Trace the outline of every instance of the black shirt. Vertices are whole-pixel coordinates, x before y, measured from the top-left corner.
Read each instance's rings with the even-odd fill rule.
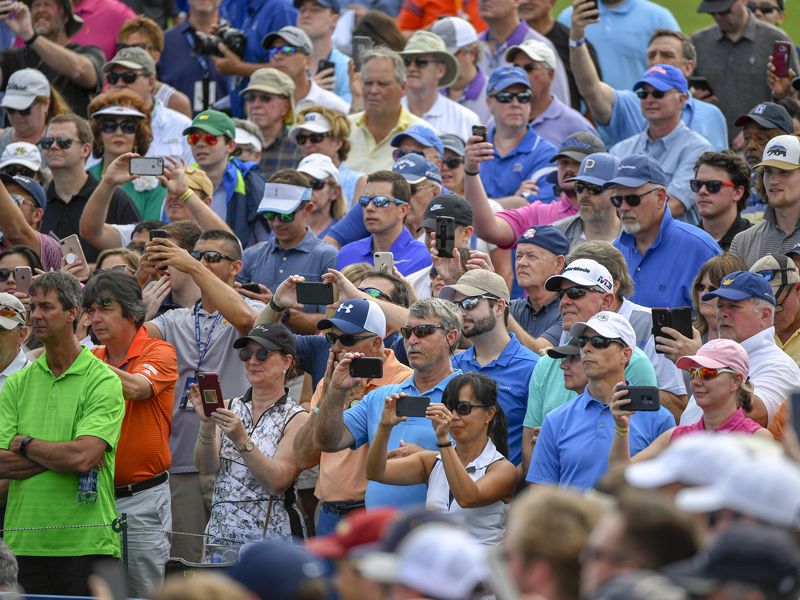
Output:
[[[79,234],[79,222],[85,206],[90,196],[100,182],[92,175],[88,173],[86,182],[79,192],[67,203],[56,195],[55,185],[51,182],[46,191],[47,207],[42,221],[41,230],[43,234],[54,233],[59,239],[74,234]],[[118,188],[113,193],[108,212],[106,222],[110,224],[128,224],[140,222],[141,218],[133,202],[125,192]],[[82,248],[89,263],[95,263],[99,252],[96,248],[81,239]]]
[[[103,80],[101,72],[105,61],[105,57],[101,49],[95,46],[83,46],[78,44],[68,43],[66,48],[80,55],[85,56],[94,64],[98,84],[90,88],[85,88],[47,65],[32,48],[14,48],[3,51],[0,55],[0,67],[2,71],[2,90],[6,88],[10,75],[18,70],[25,68],[33,68],[42,72],[50,82],[62,95],[74,113],[85,117],[90,98],[100,91]]]
[[[739,213],[731,226],[718,242],[723,252],[727,252],[735,236],[739,233],[751,227],[754,223],[742,217]],[[701,228],[703,228],[701,222]]]
[[[565,25],[556,21],[554,27],[545,35],[553,44],[563,64],[566,71],[570,93],[571,107],[579,112],[582,110],[581,105],[581,98],[572,71],[570,63],[569,42],[569,35],[570,29]],[[602,75],[596,53],[591,43],[587,40],[586,44],[593,62],[598,73],[598,77],[602,80]]]

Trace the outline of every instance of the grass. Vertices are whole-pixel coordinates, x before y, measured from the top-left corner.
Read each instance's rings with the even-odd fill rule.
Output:
[[[708,15],[696,13],[696,8],[700,5],[700,0],[654,0],[659,4],[668,7],[679,23],[683,32],[690,35],[699,29],[713,23],[713,19]],[[800,9],[796,3],[790,4],[786,19],[781,26],[793,40],[800,40]],[[563,8],[571,4],[571,0],[558,0],[554,13],[558,15]]]

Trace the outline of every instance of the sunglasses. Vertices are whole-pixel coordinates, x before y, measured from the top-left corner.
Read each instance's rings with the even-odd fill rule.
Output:
[[[624,347],[625,345],[621,339],[615,338],[608,338],[598,335],[593,336],[582,336],[577,339],[580,348],[585,347],[589,342],[595,349],[604,349],[609,347],[613,343],[618,343]]]
[[[283,223],[290,223],[294,221],[297,211],[288,214],[284,214],[271,211],[266,211],[261,213],[264,220],[268,222],[272,221],[276,219]]]
[[[93,300],[92,304],[102,308],[110,308],[114,302],[114,298],[107,296],[100,296]]]
[[[443,160],[442,163],[445,166],[450,169],[455,169],[464,163],[464,157],[454,157],[452,158]]]
[[[125,134],[135,134],[138,128],[138,124],[136,121],[126,120],[121,121],[110,119],[106,119],[100,121],[100,128],[103,134],[114,134],[119,128]]]
[[[490,295],[481,295],[479,296],[468,297],[458,301],[452,301],[456,306],[465,311],[470,311],[476,308],[482,299],[495,300],[499,299]]]
[[[617,208],[621,206],[623,201],[631,207],[635,207],[639,206],[643,197],[659,189],[658,187],[641,194],[615,195],[611,196],[610,200],[613,206]]]
[[[433,63],[437,63],[441,61],[428,58],[418,57],[403,57],[403,61],[407,69],[409,67],[414,64],[417,68],[422,69],[426,68],[429,64]]]
[[[693,368],[687,369],[691,379],[698,377],[704,381],[715,378],[722,373],[736,374],[734,370],[722,368],[718,369],[701,367],[699,368]]]
[[[421,339],[432,335],[437,329],[445,331],[445,328],[440,325],[428,324],[424,324],[411,327],[404,326],[399,329],[402,336],[406,340],[410,338],[412,334],[416,337]]]
[[[20,316],[24,316],[19,310],[12,306],[0,304],[0,316],[6,318],[12,318]]]
[[[400,159],[409,154],[415,154],[420,156],[425,157],[424,150],[406,150],[399,148],[395,148],[392,153],[392,157],[394,161],[400,160]]]
[[[577,286],[573,286],[563,289],[559,289],[555,291],[557,297],[559,302],[565,294],[570,300],[575,300],[585,297],[589,292],[604,293],[590,288]]]
[[[0,282],[6,282],[14,271],[13,269],[1,268],[0,269]]]
[[[359,291],[363,292],[376,299],[381,299],[385,300],[389,302],[393,302],[392,298],[377,288],[370,287],[368,288],[359,288]]]
[[[16,205],[20,207],[27,202],[31,206],[38,209],[38,204],[27,200],[24,196],[17,194],[9,194],[12,200]]]
[[[464,401],[460,401],[454,404],[449,402],[446,407],[449,411],[457,413],[458,415],[465,416],[470,414],[474,408],[490,408],[495,405],[487,404],[472,404],[468,402]]]
[[[718,286],[711,285],[705,286],[707,285],[700,283],[694,284],[694,290],[699,293],[712,292],[717,290]]]
[[[245,347],[238,350],[238,354],[241,361],[248,362],[252,357],[255,354],[257,361],[263,362],[267,360],[269,356],[272,351],[262,347],[255,351],[250,348]]]
[[[329,133],[315,133],[317,132],[309,134],[298,134],[296,137],[296,142],[298,146],[303,146],[307,141],[311,141],[311,143],[317,144],[321,143],[324,139],[330,135]]]
[[[0,172],[7,175],[14,177],[14,176],[21,175],[32,179],[36,176],[36,171],[24,166],[20,165],[10,165],[3,168]]]
[[[766,15],[773,13],[771,12],[782,10],[778,7],[768,4],[764,4],[748,3],[747,7],[749,11],[754,12],[757,10]]]
[[[311,189],[315,191],[321,190],[329,183],[325,180],[321,180],[315,179],[308,177]]]
[[[218,137],[208,132],[198,133],[200,132],[192,132],[187,135],[187,141],[190,146],[196,145],[202,139],[206,145],[215,146],[218,142]]]
[[[216,251],[208,251],[202,252],[198,251],[194,251],[190,253],[192,257],[199,261],[205,259],[209,263],[219,263],[223,259],[233,262],[239,259],[220,253]]]
[[[374,335],[358,336],[351,334],[341,334],[341,335],[331,332],[326,332],[325,338],[331,346],[335,345],[338,340],[342,346],[350,347],[361,341],[375,337]]]
[[[359,204],[365,208],[372,202],[376,208],[384,208],[390,206],[391,204],[400,205],[407,204],[404,201],[386,196],[369,196],[363,195],[359,197]]]
[[[97,276],[104,272],[109,271],[119,271],[124,272],[132,269],[126,265],[116,265],[106,269],[102,268],[98,268],[93,271],[93,276]]]
[[[266,93],[251,92],[247,92],[244,96],[244,102],[253,102],[258,100],[264,103],[269,103],[274,99],[282,96],[273,95]]]
[[[279,55],[287,57],[296,55],[300,50],[299,48],[287,44],[281,46],[270,48],[268,51],[268,62],[275,58],[275,57]]]
[[[120,79],[126,84],[133,84],[139,76],[144,76],[144,73],[137,72],[131,71],[126,71],[120,73],[114,72],[108,73],[106,78],[110,85],[116,85]]]
[[[498,103],[507,104],[512,102],[515,97],[520,104],[526,104],[531,101],[532,95],[530,91],[522,91],[518,92],[499,92],[493,96]]]
[[[71,138],[59,137],[43,137],[39,142],[39,146],[43,149],[47,150],[51,148],[55,142],[58,148],[64,150],[68,149],[72,146],[74,142],[79,142],[79,140],[75,140]]]
[[[728,181],[714,180],[708,180],[690,179],[690,187],[693,192],[698,194],[704,185],[709,193],[718,193],[722,187],[729,187],[735,189],[736,185],[733,183]]]
[[[7,108],[5,109],[7,113],[12,114],[17,114],[24,117],[29,116],[32,110],[33,104],[25,109],[21,109]]]
[[[577,193],[581,193],[585,192],[591,195],[597,196],[602,194],[604,190],[601,186],[592,184],[588,184],[580,182],[576,182],[574,188]]]
[[[525,65],[513,65],[522,69],[527,73],[530,73],[534,71],[541,70],[550,70],[550,68],[546,66],[539,66],[529,63]]]
[[[635,93],[642,100],[646,99],[650,95],[656,99],[661,99],[665,96],[667,92],[655,89],[650,91],[639,88]]]

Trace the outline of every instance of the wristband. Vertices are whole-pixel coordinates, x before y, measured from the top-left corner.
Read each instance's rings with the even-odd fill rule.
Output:
[[[280,307],[274,302],[274,298],[271,298],[269,303],[268,305],[271,310],[275,312],[279,312],[283,313],[284,309]]]
[[[39,35],[36,31],[34,34],[29,40],[24,41],[26,47],[28,47],[32,46],[34,42],[38,39]]]
[[[569,39],[569,40],[568,44],[570,48],[578,48],[584,45],[586,41],[585,38],[580,38],[582,39],[576,40]]]
[[[471,172],[465,169],[464,172],[466,176],[477,176],[479,175],[479,171]]]
[[[180,195],[179,200],[181,203],[185,203],[194,192],[191,188],[187,188],[187,189],[184,193]]]
[[[33,436],[28,436],[21,440],[19,450],[19,454],[25,457],[27,456],[27,447],[29,443],[33,440]]]
[[[621,428],[616,425],[615,426],[615,432],[621,437],[623,437],[627,435],[629,431],[629,428]]]
[[[436,444],[437,448],[445,448],[450,447],[455,445],[455,442],[452,440],[448,440],[447,442],[443,443],[438,443]]]

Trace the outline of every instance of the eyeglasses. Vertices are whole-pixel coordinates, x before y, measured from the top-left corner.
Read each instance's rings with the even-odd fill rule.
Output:
[[[402,58],[406,68],[409,68],[413,63],[417,68],[422,69],[426,68],[429,64],[433,63],[437,63],[442,62],[437,60],[429,58],[417,57],[409,57],[407,56]]]
[[[647,99],[648,95],[652,95],[656,99],[660,99],[664,97],[667,92],[655,89],[650,91],[639,88],[635,93],[642,100]]]
[[[288,214],[284,214],[271,211],[266,211],[261,213],[264,220],[268,222],[275,220],[277,218],[280,222],[285,223],[290,223],[294,221],[297,211]]]
[[[93,276],[97,276],[104,272],[109,271],[119,271],[123,272],[127,271],[134,272],[128,265],[120,264],[122,265],[116,265],[112,267],[104,269],[105,268],[98,268],[93,271]]]
[[[206,251],[204,252],[196,251],[191,252],[191,256],[197,260],[205,259],[209,263],[219,263],[223,259],[233,262],[239,259],[220,253],[216,251]]]
[[[595,349],[604,349],[609,347],[613,343],[617,343],[623,346],[625,346],[624,342],[620,339],[616,338],[608,338],[598,335],[593,336],[580,336],[577,341],[580,348],[585,347],[589,342]]]
[[[111,134],[115,133],[119,128],[125,134],[135,134],[138,128],[138,124],[136,121],[128,120],[119,121],[112,119],[103,119],[100,123],[100,128],[102,133]]]
[[[359,288],[359,291],[363,292],[376,299],[381,299],[385,300],[389,302],[393,302],[392,298],[380,290],[376,288],[372,287],[366,288]]]
[[[8,175],[12,177],[20,175],[30,178],[34,178],[37,172],[25,166],[19,165],[9,165],[0,170],[4,174]]]
[[[495,405],[489,404],[472,404],[468,402],[464,401],[460,401],[454,404],[449,402],[446,406],[447,409],[460,415],[465,416],[470,414],[474,408],[490,408]]]
[[[7,113],[12,114],[17,114],[24,117],[29,116],[32,110],[33,104],[30,105],[30,106],[24,109],[15,109],[9,107],[5,109]]]
[[[94,305],[98,307],[105,308],[110,308],[114,302],[115,298],[108,296],[100,296],[95,299],[91,301],[91,305]]]
[[[698,283],[693,286],[695,291],[701,294],[707,292],[712,292],[717,290],[718,286],[711,285],[707,285],[700,283]]]
[[[601,293],[605,293],[591,288],[578,286],[573,286],[567,288],[555,290],[559,302],[565,294],[570,300],[576,300],[584,297],[588,292]]]
[[[433,334],[437,329],[445,331],[445,328],[440,325],[428,324],[424,324],[411,327],[404,326],[400,328],[400,332],[403,338],[407,340],[413,335],[418,338],[424,338]]]
[[[321,180],[315,179],[308,177],[311,189],[315,191],[321,190],[328,184],[327,180]]]
[[[407,204],[404,201],[386,196],[371,196],[361,195],[358,200],[360,205],[365,208],[372,202],[376,208],[385,208],[392,204],[398,205]]]
[[[250,92],[244,93],[244,102],[253,102],[258,100],[264,103],[269,103],[274,99],[283,96],[279,96],[266,93]]]
[[[247,347],[239,349],[238,353],[240,360],[244,362],[248,362],[252,357],[255,353],[256,358],[259,362],[263,362],[267,360],[270,355],[271,351],[267,349],[262,347],[255,351],[250,348]]]
[[[415,154],[420,156],[425,157],[425,154],[423,150],[405,150],[401,148],[395,148],[392,153],[392,157],[394,161],[400,160],[400,159],[409,154]]]
[[[543,70],[550,70],[550,67],[544,66],[538,66],[532,63],[529,63],[525,65],[513,65],[522,69],[527,73],[530,73],[534,71]]]
[[[763,14],[767,15],[773,13],[771,12],[782,10],[781,8],[765,3],[761,4],[752,3],[748,3],[747,8],[752,12],[760,11]]]
[[[493,96],[496,100],[498,102],[502,104],[507,104],[512,102],[515,97],[520,104],[526,104],[531,101],[532,95],[530,91],[521,91],[519,92],[499,92]]]
[[[718,369],[701,367],[699,368],[693,368],[687,369],[691,379],[698,377],[704,381],[715,378],[722,373],[736,374],[734,370],[722,368]]]
[[[450,169],[455,169],[464,163],[464,157],[454,157],[452,158],[446,159],[442,161],[443,165]]]
[[[279,55],[287,57],[296,55],[300,50],[299,48],[287,44],[269,49],[267,55],[268,53],[268,62],[274,58]]]
[[[335,345],[337,341],[341,343],[342,346],[351,347],[360,341],[376,337],[375,335],[358,336],[351,334],[341,334],[341,335],[331,332],[326,332],[325,338],[331,346]]]
[[[329,133],[322,133],[314,132],[316,133],[304,134],[298,134],[296,137],[296,142],[298,146],[303,146],[307,141],[311,141],[311,143],[317,144],[321,143],[324,139],[330,135]]]
[[[452,301],[456,306],[465,311],[470,311],[476,308],[482,299],[493,300],[498,300],[498,298],[494,296],[488,295],[482,295],[478,296],[468,297],[458,301]]]
[[[34,203],[35,202],[30,201],[23,196],[18,194],[9,194],[12,200],[16,205],[20,207],[24,204],[27,203],[34,208],[38,208],[38,204]]]
[[[12,306],[8,305],[0,304],[0,316],[7,318],[12,318],[22,316],[24,317],[23,313],[22,313],[16,308]]]
[[[581,182],[576,182],[574,188],[577,193],[581,193],[585,192],[591,195],[597,196],[602,194],[604,190],[601,186],[592,184],[588,184]]]
[[[708,180],[690,179],[690,187],[692,192],[699,193],[704,185],[709,193],[718,193],[722,187],[729,187],[735,189],[736,185],[733,183],[728,181],[714,180]]]
[[[623,201],[629,205],[627,206],[634,207],[639,206],[643,197],[661,188],[657,187],[641,194],[615,195],[611,196],[610,200],[613,206],[617,208],[621,206]]]
[[[208,132],[198,133],[200,132],[190,132],[187,136],[187,141],[190,146],[194,146],[202,139],[206,145],[215,146],[218,142],[218,137]]]
[[[14,271],[13,269],[1,268],[0,269],[0,282],[6,282]]]
[[[64,150],[68,149],[72,146],[74,142],[78,142],[80,141],[71,138],[59,137],[45,137],[39,140],[39,146],[43,149],[48,150],[52,147],[54,143],[59,147],[57,148]]]
[[[143,72],[126,71],[124,72],[111,72],[107,74],[107,80],[110,85],[116,85],[120,78],[124,84],[133,84],[139,76],[145,76]]]

